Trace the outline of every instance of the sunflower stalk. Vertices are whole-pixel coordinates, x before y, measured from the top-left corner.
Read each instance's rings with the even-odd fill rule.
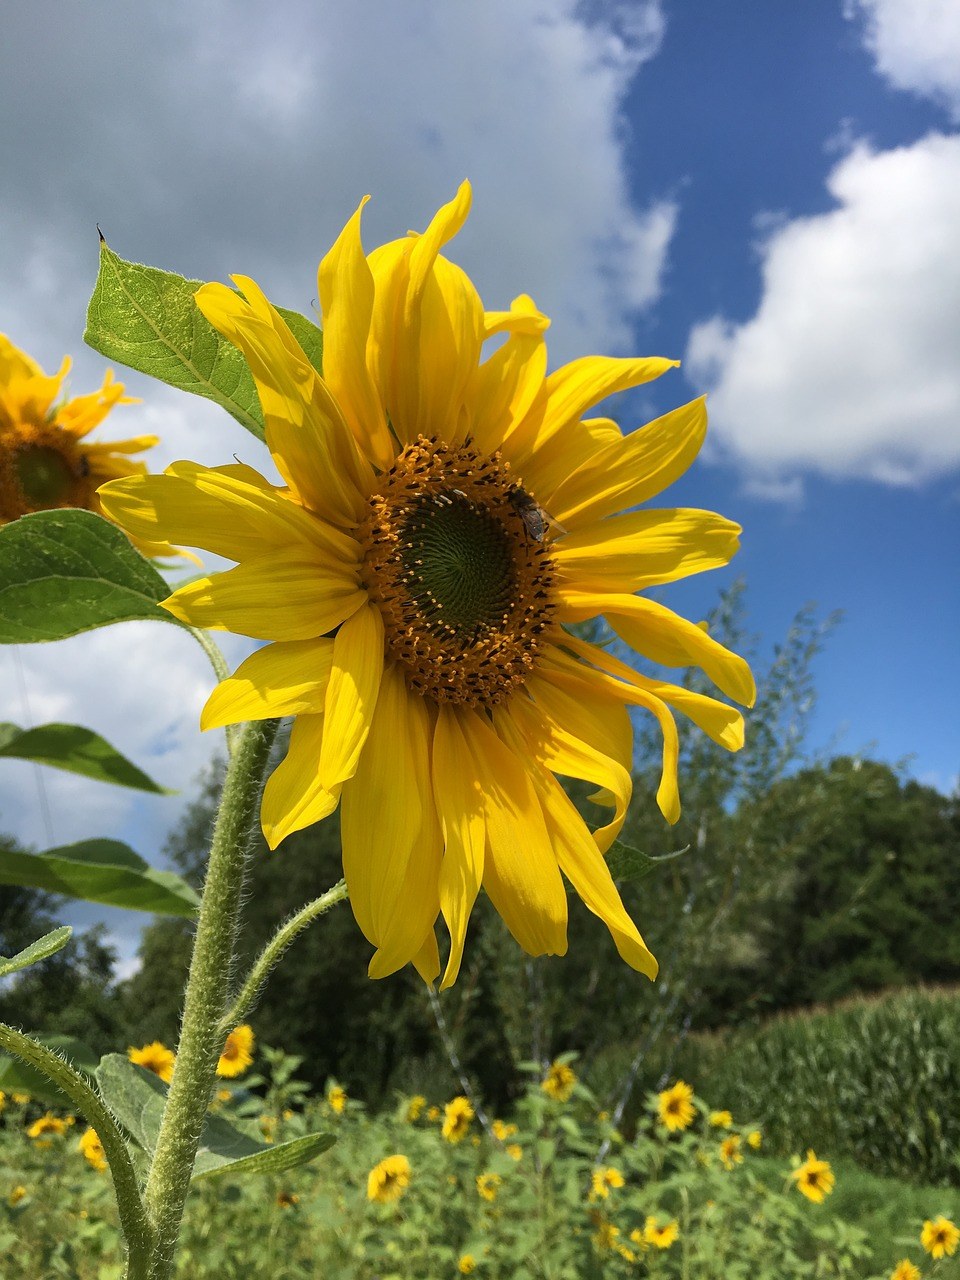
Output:
[[[140,1191],[137,1175],[124,1138],[114,1116],[91,1084],[65,1059],[42,1044],[4,1024],[0,1024],[0,1046],[49,1078],[70,1100],[98,1135],[108,1162],[115,1190],[121,1227],[128,1249],[125,1280],[148,1280],[153,1238],[152,1229]]]
[[[348,892],[345,880],[341,880],[329,890],[306,905],[279,928],[273,938],[268,942],[252,967],[244,984],[229,1010],[220,1023],[220,1031],[225,1037],[246,1018],[258,997],[265,982],[288,948],[302,931],[336,904],[346,900]]]
[[[146,1204],[156,1232],[150,1280],[168,1280],[173,1273],[175,1251],[199,1140],[216,1076],[216,1069],[224,1038],[219,1028],[225,1011],[234,960],[247,855],[257,817],[257,807],[277,726],[276,720],[246,724],[240,732],[228,766],[214,832],[187,985],[177,1061],[145,1190]]]

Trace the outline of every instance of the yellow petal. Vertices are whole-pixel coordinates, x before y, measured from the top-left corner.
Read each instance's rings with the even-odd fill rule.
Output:
[[[343,788],[341,823],[344,870],[354,913],[365,936],[379,949],[370,964],[370,977],[383,977],[398,970],[418,954],[439,913],[438,883],[441,863],[441,837],[430,784],[430,751],[432,728],[424,699],[408,695],[401,669],[394,665],[384,670],[368,736],[353,775]]]
[[[519,326],[513,331],[505,342],[482,364],[473,373],[468,401],[471,410],[470,433],[481,451],[492,452],[504,445],[517,425],[528,415],[538,395],[542,393],[547,363],[547,351],[542,329]],[[522,295],[513,304],[522,320],[528,316],[527,306],[533,307],[532,300]]]
[[[482,882],[494,906],[521,947],[531,955],[566,953],[567,899],[540,805],[522,760],[509,749],[484,719],[475,713],[461,713],[461,724],[482,781],[487,838]]]
[[[257,639],[279,641],[301,640],[321,636],[332,631],[367,602],[367,593],[358,587],[356,572],[333,563],[307,547],[269,552],[250,558],[233,569],[187,583],[160,604],[175,616],[191,625],[235,632]]]
[[[367,348],[374,302],[374,281],[361,244],[361,213],[370,196],[365,196],[338,239],[319,265],[318,286],[324,333],[323,372],[324,380],[337,402],[356,439],[370,460],[381,470],[389,469],[395,455],[395,447],[388,428],[382,403],[367,364]]]
[[[585,591],[609,590],[627,593],[726,565],[738,549],[740,526],[714,513],[687,509],[649,510],[611,517],[577,529],[558,541],[552,551],[552,557],[559,567],[564,581]]]
[[[520,294],[513,300],[509,311],[485,312],[483,330],[485,339],[500,333],[536,335],[544,333],[550,326],[550,319],[537,308],[530,295]]]
[[[551,448],[542,450],[523,464],[524,487],[547,509],[552,510],[554,494],[577,468],[592,460],[599,452],[611,445],[622,441],[622,433],[617,423],[607,417],[584,420],[569,424],[558,431],[553,438]],[[504,454],[513,465],[512,442],[508,439],[504,445]]]
[[[698,454],[706,433],[706,411],[704,398],[700,398],[665,415],[593,454],[549,497],[551,514],[570,530],[642,503],[657,495],[686,471]]]
[[[698,665],[724,693],[743,705],[752,706],[756,696],[755,684],[749,666],[744,659],[724,647],[698,626],[656,602],[645,597],[614,593],[588,592],[561,587],[557,593],[561,603],[561,616],[564,621],[575,622],[602,615],[627,644],[656,663],[671,667]]]
[[[439,974],[441,966],[437,941],[434,931],[431,927],[419,951],[413,958],[412,962],[425,983],[431,986]]]
[[[437,257],[422,293],[419,316],[420,332],[419,399],[416,424],[403,424],[409,436],[412,430],[428,436],[436,434],[448,439],[457,435],[451,424],[457,424],[479,361],[483,339],[483,306],[475,287],[466,273],[443,257]]]
[[[253,374],[264,415],[268,445],[281,475],[307,506],[340,526],[352,526],[362,519],[373,475],[339,409],[279,314],[272,308],[250,277],[235,276],[247,298],[219,284],[204,285],[195,296],[196,303],[211,324],[243,352]],[[247,299],[255,300],[259,312]]]
[[[433,791],[443,837],[444,852],[439,881],[439,904],[451,938],[449,957],[441,986],[444,990],[455,982],[461,963],[468,921],[483,878],[486,831],[481,779],[467,743],[458,712],[442,703],[438,709],[432,756]]]
[[[340,787],[329,793],[320,785],[318,766],[324,730],[323,715],[300,715],[293,723],[286,757],[267,779],[261,806],[261,823],[265,840],[271,850],[290,834],[318,822],[334,811],[339,800]]]
[[[131,534],[150,540],[160,539],[199,547],[236,560],[301,544],[320,548],[349,565],[359,564],[360,548],[354,539],[311,515],[285,497],[250,468],[225,467],[209,468],[181,460],[171,465],[165,475],[149,475],[108,482],[98,490],[104,511]]]
[[[249,656],[232,675],[219,683],[210,696],[201,714],[201,730],[248,721],[293,715],[322,713],[332,662],[334,641],[329,637],[268,645]]]
[[[496,714],[496,723],[500,723],[501,715],[512,720],[528,743],[533,757],[552,772],[592,782],[614,800],[615,812],[612,821],[594,834],[598,846],[605,852],[622,829],[632,792],[630,756],[623,753],[621,736],[620,759],[611,755],[615,739],[601,749],[596,744],[606,723],[615,718],[621,722],[628,721],[625,710],[613,708],[596,699],[592,704],[576,697],[551,680],[533,676],[528,679],[526,687],[534,701],[520,697],[512,699],[504,712]]]
[[[366,603],[341,626],[335,638],[332,668],[326,696],[325,713],[327,725],[319,767],[324,788],[331,791],[354,775],[371,724],[383,672],[384,650],[384,630],[379,610]]]
[[[512,446],[518,465],[523,465],[540,450],[547,446],[558,431],[579,421],[587,410],[609,396],[625,389],[643,384],[660,376],[680,362],[657,357],[643,358],[619,358],[586,355],[552,372],[545,384],[546,398],[542,412],[534,415],[518,429]]]
[[[84,437],[107,416],[115,405],[121,403],[140,403],[137,399],[124,396],[124,384],[114,381],[112,370],[107,370],[100,391],[71,399],[57,409],[55,418],[57,425],[78,439]]]

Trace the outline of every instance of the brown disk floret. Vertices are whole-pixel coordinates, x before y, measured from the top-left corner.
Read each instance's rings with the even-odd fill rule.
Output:
[[[67,507],[91,508],[98,481],[90,476],[87,460],[71,435],[53,424],[15,423],[0,430],[0,524],[12,521],[23,515],[39,510]]]
[[[556,607],[553,590],[556,578],[547,537],[525,515],[535,503],[511,475],[509,464],[498,453],[483,456],[469,443],[452,447],[436,437],[420,437],[402,450],[370,501],[370,513],[358,532],[364,549],[362,576],[384,620],[387,656],[402,664],[409,688],[439,702],[488,707],[499,703],[526,680],[553,626]]]

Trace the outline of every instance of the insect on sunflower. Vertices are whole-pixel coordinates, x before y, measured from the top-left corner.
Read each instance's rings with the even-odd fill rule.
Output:
[[[382,978],[411,961],[429,982],[442,970],[434,926],[441,915],[451,936],[442,985],[456,980],[473,903],[482,886],[520,945],[531,954],[563,954],[567,947],[565,878],[608,927],[625,962],[653,978],[657,965],[623,905],[603,857],[623,826],[631,793],[632,707],[655,715],[665,740],[657,803],[671,823],[679,817],[677,709],[730,751],[743,745],[743,716],[727,703],[642,674],[568,628],[601,616],[627,645],[668,668],[697,664],[731,699],[751,704],[755,689],[747,664],[704,631],[639,591],[727,563],[738,547],[739,526],[710,511],[650,508],[622,513],[652,499],[689,467],[703,442],[707,416],[699,399],[626,436],[610,419],[584,417],[605,396],[655,379],[677,363],[669,359],[586,356],[547,374],[546,318],[524,294],[506,311],[486,312],[469,276],[440,253],[468,217],[471,194],[467,182],[425,230],[365,253],[360,236],[363,201],[318,269],[325,344],[322,375],[315,370],[276,309],[248,276],[200,288],[195,301],[208,320],[244,353],[259,391],[269,448],[285,485],[275,487],[249,466],[174,463],[164,476],[115,480],[100,491],[105,511],[137,536],[180,541],[234,559],[236,567],[182,586],[164,606],[195,626],[229,630],[267,642],[214,690],[201,716],[204,729],[260,718],[295,716],[286,757],[267,781],[260,818],[269,847],[340,808],[344,867],[356,920],[375,949],[369,974]],[[556,777],[585,779],[613,816],[592,832]]]

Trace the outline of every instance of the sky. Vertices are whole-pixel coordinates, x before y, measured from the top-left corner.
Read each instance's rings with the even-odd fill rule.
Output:
[[[367,247],[423,226],[466,176],[474,186],[473,213],[448,253],[473,276],[490,310],[526,291],[549,316],[551,365],[589,352],[680,357],[683,367],[615,404],[625,430],[707,391],[711,428],[700,461],[667,495],[670,504],[716,509],[744,526],[741,552],[731,567],[668,591],[662,599],[690,616],[703,616],[735,576],[747,579],[749,623],[768,655],[804,603],[845,615],[814,669],[819,696],[809,748],[863,753],[895,763],[944,792],[955,787],[960,762],[957,555],[960,531],[960,0],[748,0],[720,6],[697,0],[274,0],[170,0],[162,6],[34,0],[5,14],[0,73],[0,328],[51,372],[69,352],[73,395],[98,387],[106,362],[82,344],[85,310],[97,272],[97,223],[118,254],[206,281],[251,274],[275,302],[310,314],[316,303],[316,265],[364,194]],[[38,849],[98,835],[125,840],[152,862],[196,787],[197,773],[223,742],[197,725],[213,676],[192,638],[174,628],[134,622],[51,645],[0,648],[0,720],[89,723],[178,796],[148,798],[45,770],[45,816],[32,766],[9,762],[0,774],[0,827]],[[263,447],[214,405],[117,369],[141,404],[115,410],[97,438],[157,432],[152,470],[178,458],[265,466]],[[104,918],[128,965],[142,916],[82,908],[68,919]],[[223,647],[235,662],[252,646],[227,636]]]

